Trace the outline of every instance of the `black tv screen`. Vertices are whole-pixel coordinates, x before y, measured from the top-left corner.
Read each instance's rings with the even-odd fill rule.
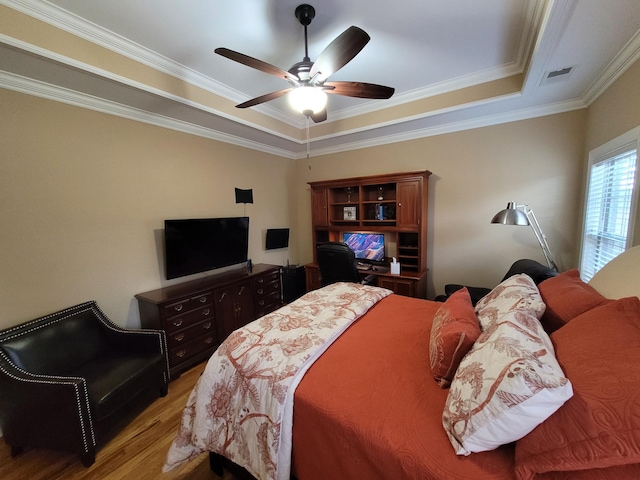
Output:
[[[277,229],[267,229],[266,236],[265,249],[268,250],[286,248],[288,247],[289,233],[289,228],[279,228]]]
[[[232,217],[228,218],[190,219],[165,220],[165,254],[166,278],[170,279],[246,262],[248,257],[248,247],[249,217]]]

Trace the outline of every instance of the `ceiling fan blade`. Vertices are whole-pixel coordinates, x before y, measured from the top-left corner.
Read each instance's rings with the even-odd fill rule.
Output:
[[[299,78],[295,75],[265,62],[238,52],[225,48],[216,48],[214,52],[229,59],[250,67],[259,70],[268,74],[273,75],[288,81],[292,81],[297,84],[299,82]]]
[[[358,82],[337,81],[335,82],[326,82],[321,86],[326,87],[335,87],[332,89],[325,89],[326,93],[360,98],[381,99],[388,99],[395,93],[395,88],[370,83]]]
[[[314,122],[315,123],[319,123],[325,121],[327,118],[327,112],[326,108],[316,114],[312,114],[310,117]]]
[[[316,82],[322,82],[345,65],[359,53],[370,40],[369,35],[363,30],[355,26],[351,26],[331,42],[320,54],[310,70],[310,78],[314,78],[317,73],[318,75]]]
[[[280,97],[288,93],[292,88],[285,89],[273,92],[254,98],[240,104],[236,105],[236,108],[246,108],[254,106]]]

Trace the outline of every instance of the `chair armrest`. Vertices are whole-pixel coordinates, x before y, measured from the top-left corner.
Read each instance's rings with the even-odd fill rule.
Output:
[[[33,445],[42,445],[42,438],[49,439],[47,443],[52,447],[87,453],[95,449],[96,439],[88,401],[88,394],[85,380],[78,377],[34,375],[17,368],[0,350],[0,427],[7,444],[14,446]]]
[[[151,329],[130,329],[124,328],[114,323],[103,314],[101,310],[97,309],[94,313],[104,329],[108,342],[114,349],[122,351],[129,351],[141,353],[157,353],[166,355],[167,349],[166,336],[164,331]]]
[[[111,323],[106,323],[102,322],[106,330],[109,343],[112,347],[118,350],[138,352],[139,353],[154,353],[165,354],[167,350],[166,343],[166,336],[164,331],[149,329],[126,329]]]

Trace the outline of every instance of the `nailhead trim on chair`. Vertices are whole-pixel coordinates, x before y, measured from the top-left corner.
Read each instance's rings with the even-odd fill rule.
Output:
[[[87,390],[85,380],[80,377],[65,377],[33,374],[20,368],[9,359],[4,352],[0,350],[0,356],[9,364],[18,371],[30,378],[25,378],[16,376],[5,369],[0,364],[0,369],[8,376],[20,382],[49,384],[60,385],[71,385],[75,388],[76,404],[78,408],[78,417],[80,421],[84,448],[84,452],[88,453],[89,449],[87,442],[87,436],[82,414],[82,406],[77,381],[80,381],[84,394],[85,403],[87,410],[91,437],[92,447],[95,447],[96,443],[92,422]],[[66,378],[66,381],[54,381],[54,379]],[[40,380],[42,379],[50,379],[48,380]]]
[[[13,339],[68,318],[74,314],[90,310],[94,312],[100,320],[107,328],[120,333],[138,333],[157,336],[161,353],[165,356],[166,368],[163,374],[165,382],[169,382],[167,374],[169,369],[166,340],[161,333],[140,329],[125,329],[109,320],[99,307],[95,301],[91,301],[33,320],[34,323],[39,322],[38,326],[24,330],[25,323],[5,330],[5,334],[20,329],[18,333],[5,337],[7,339]],[[95,447],[96,443],[86,383],[82,377],[66,377],[42,375],[36,375],[19,368],[0,350],[0,354],[6,362],[22,373],[31,378],[24,378],[18,377],[7,371],[0,364],[0,369],[9,376],[19,381],[26,382],[66,385],[70,384],[74,386],[83,441],[85,454],[89,452],[85,423],[82,414],[82,406],[78,384],[71,381],[54,381],[53,379],[67,378],[68,380],[79,381],[83,391],[91,437],[91,446]],[[46,319],[63,314],[70,313],[54,320],[43,323]]]

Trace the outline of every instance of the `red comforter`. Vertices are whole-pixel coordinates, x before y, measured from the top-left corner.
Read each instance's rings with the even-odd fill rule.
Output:
[[[513,479],[513,446],[505,446],[493,451],[462,457],[456,455],[444,431],[441,420],[447,392],[439,387],[431,374],[429,359],[429,341],[432,318],[441,304],[392,294],[380,302],[346,331],[311,367],[295,392],[293,431],[293,461],[295,474],[299,480],[354,479],[376,480],[435,479]]]

